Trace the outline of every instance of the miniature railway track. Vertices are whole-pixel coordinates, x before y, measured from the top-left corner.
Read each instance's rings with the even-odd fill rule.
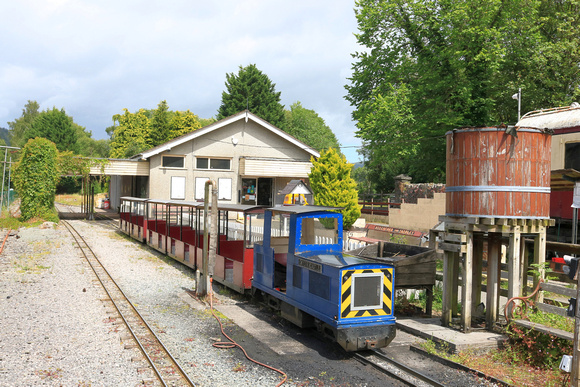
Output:
[[[55,206],[59,212],[59,216],[63,219],[84,219],[85,214],[80,212],[80,207],[68,204],[56,203],[55,202]],[[118,229],[118,220],[99,212],[93,212],[94,220],[98,220],[99,224],[103,225],[108,228],[113,229]]]
[[[363,353],[354,353],[353,357],[365,364],[371,365],[381,372],[386,374],[409,386],[438,386],[442,387],[445,385],[438,381],[393,359],[391,359],[379,351],[368,351]]]
[[[116,231],[119,227],[119,221],[101,213],[95,213],[95,219],[99,221],[100,224],[102,224],[108,228],[115,229]]]
[[[119,315],[158,380],[164,386],[195,386],[181,367],[127,297],[105,268],[80,234],[67,220],[61,220],[73,237]]]

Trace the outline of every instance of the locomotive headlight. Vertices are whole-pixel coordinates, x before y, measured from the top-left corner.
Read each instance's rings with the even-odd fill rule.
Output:
[[[352,279],[353,283],[352,288],[352,310],[374,309],[378,309],[382,308],[382,300],[383,278],[382,272],[374,273],[363,273],[354,273]]]

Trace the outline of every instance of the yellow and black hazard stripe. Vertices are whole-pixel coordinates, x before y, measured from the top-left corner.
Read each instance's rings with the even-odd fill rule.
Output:
[[[341,300],[341,318],[351,318],[392,315],[392,307],[393,275],[393,268],[385,268],[383,269],[347,270],[343,271],[342,277]],[[361,309],[351,310],[352,300],[351,296],[352,290],[352,279],[354,274],[381,273],[382,271],[383,277],[382,308]]]

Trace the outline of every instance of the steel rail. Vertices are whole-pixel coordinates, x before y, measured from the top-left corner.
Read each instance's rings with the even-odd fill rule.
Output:
[[[433,386],[440,387],[444,387],[444,384],[441,383],[418,371],[411,368],[375,350],[367,353],[380,359],[386,362],[414,378]],[[385,367],[377,363],[360,353],[356,353],[352,355],[363,363],[368,364],[398,380],[410,386],[415,386],[415,383],[399,375]]]
[[[97,271],[99,269],[103,271],[107,278],[104,280],[110,282],[117,290],[121,296],[121,301],[127,303],[146,329],[148,334],[152,336],[157,343],[163,350],[167,358],[173,363],[173,367],[179,372],[184,380],[191,386],[195,386],[186,373],[179,364],[135,307],[129,300],[126,295],[112,277],[79,232],[67,221],[61,220],[73,237],[80,249],[109,298],[144,356],[156,375],[159,381],[165,386],[167,386],[163,377],[144,347],[122,311],[120,306],[115,300],[101,276]],[[99,265],[97,269],[87,254],[87,249],[95,262]]]
[[[112,229],[118,229],[118,220],[115,219],[105,214],[96,212],[94,214],[95,220],[102,220],[106,222],[106,226]],[[70,213],[73,214],[81,214],[73,205],[61,203],[56,203],[55,201],[55,206],[58,212],[64,214]]]

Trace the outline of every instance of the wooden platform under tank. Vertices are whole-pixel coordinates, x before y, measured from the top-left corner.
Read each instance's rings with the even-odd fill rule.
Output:
[[[395,269],[395,289],[425,289],[427,293],[426,315],[431,315],[432,311],[433,288],[436,280],[436,267],[437,253],[432,249],[424,247],[386,242],[372,244],[346,253],[374,260],[393,265]]]
[[[460,316],[461,329],[465,332],[471,331],[471,319],[476,307],[483,302],[485,306],[486,328],[492,329],[503,310],[500,300],[501,266],[503,246],[505,249],[505,260],[508,267],[508,299],[521,296],[527,285],[528,259],[528,246],[523,242],[526,238],[533,239],[533,263],[542,267],[545,261],[546,241],[546,228],[554,224],[554,219],[540,218],[529,219],[485,216],[477,217],[458,217],[446,215],[438,217],[444,226],[430,231],[430,247],[434,248],[438,241],[439,248],[444,251],[443,268],[442,325],[448,327],[454,316]],[[487,242],[487,280],[484,300],[482,296],[483,251],[485,242]],[[544,275],[544,270],[540,269],[538,275],[534,275],[534,288]],[[458,294],[461,294],[461,309],[458,300]]]

